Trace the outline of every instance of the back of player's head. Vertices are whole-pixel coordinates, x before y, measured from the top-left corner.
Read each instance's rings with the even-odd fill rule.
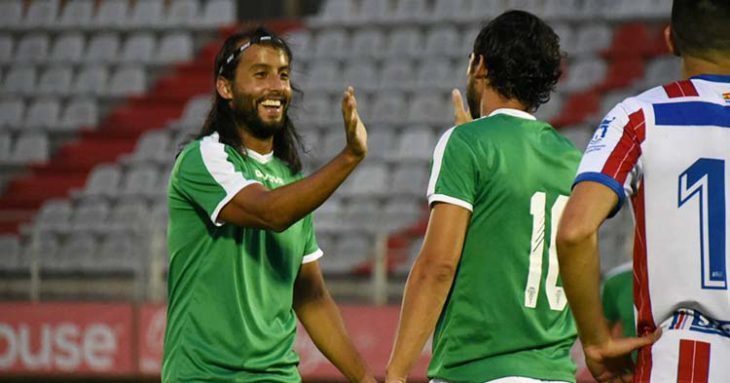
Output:
[[[483,27],[474,43],[473,52],[476,57],[474,63],[478,62],[478,56],[483,56],[489,85],[504,97],[517,99],[532,111],[547,101],[561,74],[561,63],[562,55],[560,51],[559,38],[550,26],[533,14],[518,10],[511,10],[502,14]]]
[[[677,53],[695,56],[702,56],[708,53],[719,53],[730,56],[730,0],[674,0],[671,19],[672,37]]]

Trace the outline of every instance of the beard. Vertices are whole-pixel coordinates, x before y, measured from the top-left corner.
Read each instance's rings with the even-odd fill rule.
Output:
[[[476,119],[480,118],[481,101],[479,93],[477,92],[475,84],[473,80],[469,80],[467,84],[467,93],[466,91],[467,102],[472,119]]]
[[[268,122],[263,120],[258,112],[258,107],[261,102],[265,100],[265,96],[255,100],[252,96],[246,95],[236,95],[234,92],[234,98],[232,102],[232,111],[237,124],[244,127],[255,137],[261,139],[268,139],[284,128],[288,118],[287,114],[288,108],[288,101],[282,101],[283,105],[283,116],[281,120]]]

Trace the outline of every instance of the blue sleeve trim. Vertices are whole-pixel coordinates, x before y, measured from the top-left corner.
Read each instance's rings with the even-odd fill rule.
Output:
[[[585,181],[590,181],[599,183],[605,185],[615,192],[618,198],[618,202],[608,216],[609,219],[614,216],[621,208],[626,198],[623,187],[613,178],[602,173],[594,172],[585,172],[587,173],[582,173],[577,176],[573,184],[573,188],[579,183]]]

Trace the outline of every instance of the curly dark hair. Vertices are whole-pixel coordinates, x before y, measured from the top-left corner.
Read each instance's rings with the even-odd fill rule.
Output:
[[[215,82],[219,75],[232,81],[235,77],[237,65],[240,57],[235,54],[242,43],[270,36],[271,40],[257,42],[257,44],[271,45],[284,51],[291,64],[293,58],[291,49],[283,39],[262,27],[256,28],[233,34],[226,39],[216,57],[213,69],[214,99],[202,128],[196,138],[201,138],[218,131],[221,143],[239,148],[240,140],[234,114],[229,105],[229,101],[220,96],[215,89]],[[302,166],[299,151],[303,149],[302,140],[287,112],[285,119],[284,127],[274,134],[273,142],[274,156],[285,162],[293,174],[300,173]],[[300,92],[293,84],[291,89],[295,92]],[[227,60],[232,57],[231,61]]]
[[[711,52],[730,54],[730,1],[724,0],[674,0],[672,9],[671,22],[672,37],[677,53],[701,57],[705,54]]]
[[[531,111],[535,111],[541,105],[549,101],[552,92],[562,73],[561,62],[563,55],[560,50],[559,38],[549,25],[533,14],[519,10],[510,10],[497,17],[482,28],[474,43],[473,52],[476,58],[483,55],[489,85],[506,98],[516,99],[523,103]]]

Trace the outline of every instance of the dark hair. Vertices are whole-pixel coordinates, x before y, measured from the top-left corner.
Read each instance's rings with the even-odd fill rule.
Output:
[[[291,64],[292,58],[292,52],[284,40],[262,27],[257,28],[233,34],[226,39],[216,56],[213,70],[214,90],[214,100],[200,133],[195,137],[198,139],[209,135],[215,132],[219,134],[221,143],[232,146],[238,150],[240,146],[240,138],[235,120],[234,114],[229,105],[229,101],[220,96],[215,89],[215,83],[219,75],[230,80],[235,79],[237,65],[241,54],[239,47],[246,42],[252,42],[263,45],[269,45],[283,50]],[[287,112],[284,123],[284,127],[275,133],[273,139],[273,146],[274,156],[284,161],[293,173],[301,172],[302,165],[298,150],[303,149],[300,136],[294,126]],[[292,86],[293,91],[299,90]]]
[[[700,55],[709,51],[721,51],[730,54],[730,1],[726,0],[674,0],[672,10],[671,21],[672,39],[679,54]]]
[[[533,111],[550,99],[550,95],[562,73],[561,66],[562,56],[559,45],[559,38],[547,24],[533,14],[518,10],[511,10],[500,15],[482,28],[474,43],[473,51],[476,63],[480,55],[484,57],[489,85],[504,97],[518,100]]]

